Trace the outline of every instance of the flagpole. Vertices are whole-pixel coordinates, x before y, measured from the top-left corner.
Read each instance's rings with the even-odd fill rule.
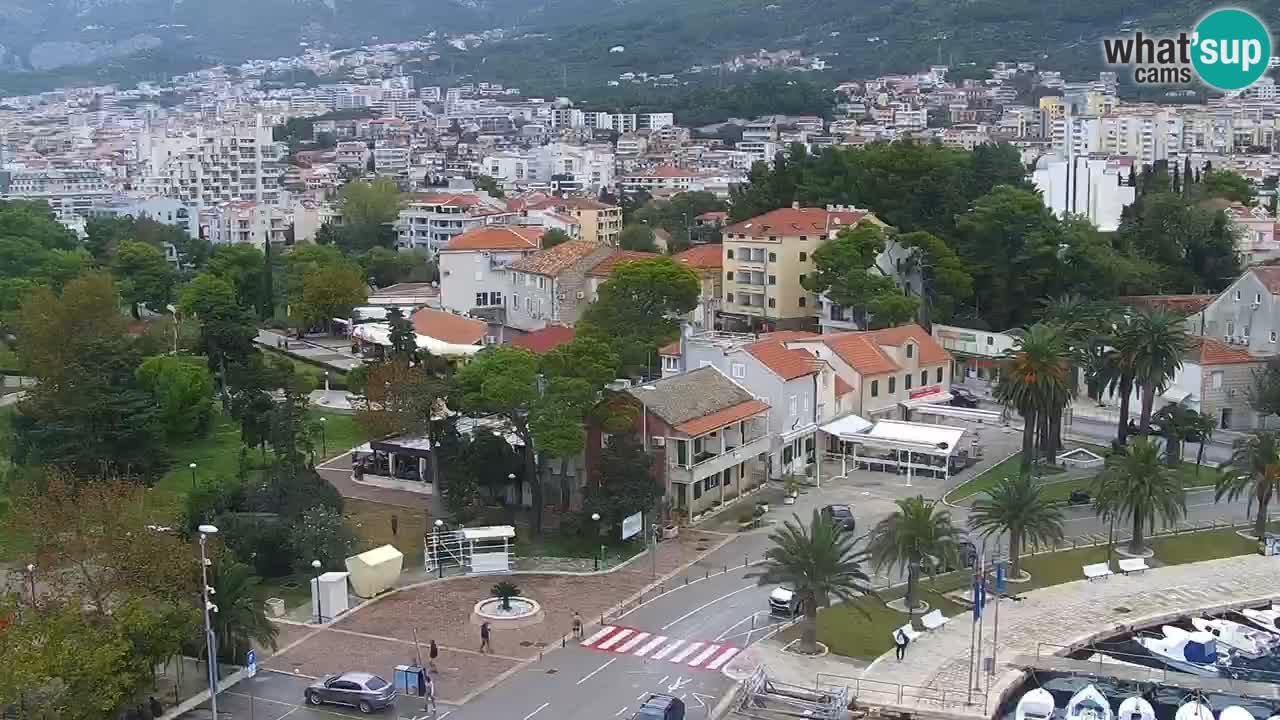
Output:
[[[984,629],[983,612],[986,600],[985,570],[985,556],[982,561],[981,571],[979,575],[977,585],[980,592],[981,602],[978,608],[978,612],[976,620],[977,628],[977,644],[979,664],[976,669],[974,683],[977,689],[981,689],[981,667],[983,647],[983,631]]]
[[[995,593],[993,623],[992,653],[991,664],[988,670],[987,687],[989,692],[992,682],[992,678],[997,660],[998,652],[999,611],[1001,596],[1005,588],[1005,576],[1007,561],[1002,559],[995,562],[996,577],[995,582]]]

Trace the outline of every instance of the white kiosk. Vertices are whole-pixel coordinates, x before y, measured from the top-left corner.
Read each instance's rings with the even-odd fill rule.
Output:
[[[346,612],[349,608],[347,585],[349,573],[345,572],[327,572],[311,579],[312,607],[312,616],[320,622],[331,620]]]

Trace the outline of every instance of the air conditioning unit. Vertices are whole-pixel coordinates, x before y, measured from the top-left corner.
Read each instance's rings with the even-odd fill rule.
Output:
[[[665,437],[659,436],[651,436],[651,444],[655,447],[665,447]]]
[[[580,300],[584,299],[585,297],[585,292],[581,290],[580,290],[576,292],[576,298]]]
[[[1234,388],[1230,388],[1226,390],[1226,396],[1229,398],[1234,397],[1236,393],[1236,389]]]

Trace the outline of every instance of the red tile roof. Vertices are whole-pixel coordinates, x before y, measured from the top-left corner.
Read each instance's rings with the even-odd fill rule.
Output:
[[[558,325],[549,325],[544,328],[513,339],[510,344],[517,347],[521,347],[540,355],[547,353],[573,340],[575,333],[574,328]]]
[[[444,250],[537,250],[540,246],[540,239],[544,231],[541,227],[492,225],[476,227],[450,239]]]
[[[1264,362],[1264,360],[1253,356],[1245,350],[1230,346],[1213,338],[1203,337],[1198,339],[1198,347],[1193,347],[1189,354],[1199,365],[1220,365]]]
[[[676,254],[672,256],[674,261],[688,266],[693,269],[701,271],[718,270],[723,267],[722,244],[708,244],[693,247]]]
[[[850,392],[853,392],[854,387],[837,375],[835,378],[834,387],[836,397],[842,397]]]
[[[768,404],[762,401],[753,399],[688,421],[676,426],[675,429],[690,436],[702,434],[735,422],[746,419],[768,410]]]
[[[1280,294],[1280,266],[1257,266],[1250,268],[1250,272],[1254,273],[1271,294]]]
[[[745,350],[785,381],[813,374],[818,368],[818,360],[809,352],[802,349],[788,349],[782,339],[765,339],[746,346]]]
[[[416,311],[411,315],[410,319],[417,334],[431,337],[445,342],[464,345],[476,345],[482,342],[487,330],[487,322],[445,311],[424,308]]]
[[[679,356],[681,353],[679,340],[677,340],[663,346],[659,350],[659,355],[675,356]]]
[[[855,332],[836,334],[824,337],[822,341],[847,364],[860,373],[866,375],[875,375],[893,372],[899,369],[898,365],[873,341],[864,334]]]
[[[640,176],[647,177],[676,178],[693,177],[694,173],[676,167],[671,165],[661,165]]]
[[[935,364],[949,361],[951,356],[933,337],[920,326],[913,323],[907,325],[867,332],[866,334],[882,345],[901,346],[909,339],[915,341],[918,347],[918,362],[922,364]]]
[[[623,263],[653,259],[661,256],[656,253],[637,251],[618,250],[614,252],[592,268],[587,275],[602,277],[609,277],[616,266]]]
[[[951,356],[942,346],[918,325],[911,324],[898,327],[872,331],[860,331],[787,339],[787,343],[814,341],[823,342],[848,365],[864,375],[884,374],[900,370],[900,365],[882,348],[887,347],[901,347],[910,339],[917,345],[916,360],[921,366],[948,362]]]
[[[709,211],[704,213],[697,215],[695,219],[702,220],[707,220],[723,222],[727,218],[728,213],[724,211]]]
[[[594,242],[583,240],[572,240],[538,252],[512,263],[511,270],[550,276],[554,276],[575,264],[602,246]]]
[[[1118,301],[1132,306],[1150,308],[1159,308],[1182,314],[1193,314],[1202,310],[1210,304],[1217,296],[1212,294],[1184,294],[1180,295],[1158,295],[1128,296],[1120,297]]]
[[[725,234],[745,235],[753,237],[761,237],[771,235],[820,235],[846,227],[855,226],[865,218],[872,217],[867,210],[829,211],[824,208],[801,208],[789,207],[774,210],[729,226],[723,230]]]

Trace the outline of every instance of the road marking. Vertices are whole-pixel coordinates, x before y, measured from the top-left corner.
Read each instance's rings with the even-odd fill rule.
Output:
[[[681,676],[673,683],[667,687],[668,692],[672,692],[673,693],[690,684],[693,682],[693,677],[686,680]]]
[[[681,651],[671,658],[670,662],[677,663],[682,662],[689,656],[695,652],[705,644],[701,642],[695,642],[688,645]]]
[[[435,719],[437,720],[443,720],[453,712],[452,710],[449,710],[440,715]]]
[[[646,639],[650,637],[650,634],[645,632],[641,632],[632,637],[624,643],[616,648],[616,651],[620,653],[627,653]]]
[[[294,706],[289,711],[282,715],[276,720],[282,720],[297,711],[301,706]]]
[[[714,700],[714,696],[705,695],[694,692],[696,693],[692,693],[692,699],[697,702],[699,708],[707,708],[708,706],[707,701]]]
[[[615,633],[595,647],[601,650],[607,650],[634,633],[634,630],[624,628],[619,630]]]
[[[614,658],[609,660],[596,669],[589,673],[577,682],[576,684],[580,685],[615,662],[618,658]]]
[[[545,702],[535,710],[524,717],[523,720],[529,720],[540,712],[548,706],[549,706],[549,702]]]
[[[637,657],[643,657],[667,640],[668,636],[657,636],[651,640],[642,647],[634,652],[633,655]]]
[[[739,648],[732,647],[728,647],[717,657],[708,664],[705,669],[712,670],[716,670],[726,663],[740,651]]]
[[[582,641],[580,644],[584,646],[589,646],[600,640],[615,630],[615,626],[605,626],[590,637]]]
[[[615,717],[618,717],[622,715],[627,712],[629,708],[627,707],[622,707],[616,714],[615,712]]]
[[[683,615],[662,627],[661,630],[666,630],[680,622],[719,602],[739,593],[758,587],[758,584],[751,584],[734,591],[728,593],[706,603]]]
[[[718,652],[721,648],[721,646],[712,644],[708,646],[700,653],[688,662],[689,667],[697,667],[701,665]]]
[[[668,655],[678,647],[685,643],[683,640],[675,640],[652,656],[652,660],[661,660]]]
[[[636,700],[638,701],[642,700],[648,696],[650,694],[647,692],[643,692],[637,696]],[[664,680],[666,679],[665,677]]]
[[[662,685],[664,683],[669,679],[669,675],[664,677],[658,681],[658,685]]]
[[[745,623],[753,620],[757,615],[764,614],[768,614],[769,611],[757,611],[738,621],[728,628],[715,638],[716,641],[724,640],[736,628]]]

